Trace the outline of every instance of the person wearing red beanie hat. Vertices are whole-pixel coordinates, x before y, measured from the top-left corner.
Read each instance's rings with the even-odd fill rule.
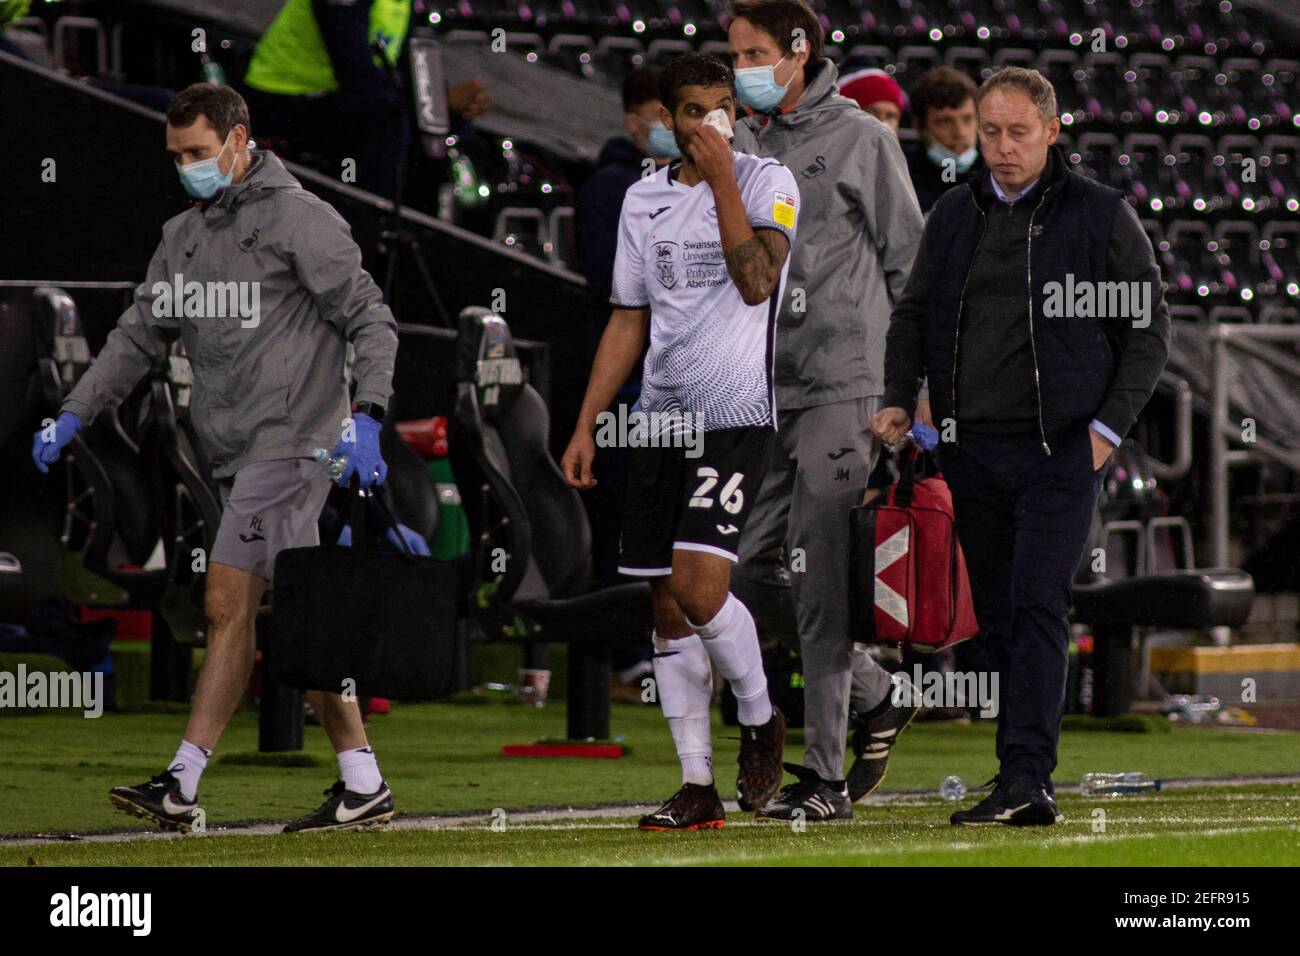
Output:
[[[896,81],[883,70],[876,68],[869,68],[841,77],[839,84],[840,94],[856,101],[860,108],[876,117],[897,133],[906,104],[906,95]]]

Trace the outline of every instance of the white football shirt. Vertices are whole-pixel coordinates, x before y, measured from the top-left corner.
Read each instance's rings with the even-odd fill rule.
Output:
[[[676,161],[630,187],[623,200],[611,300],[616,308],[650,308],[650,346],[645,360],[640,409],[670,416],[691,413],[706,431],[733,427],[775,425],[775,404],[772,381],[775,323],[789,267],[788,255],[770,299],[753,307],[746,304],[728,274],[722,248],[714,196],[706,181],[688,187],[675,179],[681,163]],[[799,202],[796,182],[790,171],[776,160],[738,152],[734,156],[736,178],[751,228],[780,230],[793,247]]]

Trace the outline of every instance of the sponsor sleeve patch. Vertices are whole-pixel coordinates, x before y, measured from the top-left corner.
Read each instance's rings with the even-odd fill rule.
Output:
[[[796,202],[794,196],[781,192],[774,192],[772,218],[778,224],[791,229],[795,228],[795,208]]]

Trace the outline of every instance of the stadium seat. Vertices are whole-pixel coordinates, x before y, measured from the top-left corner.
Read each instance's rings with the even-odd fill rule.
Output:
[[[573,269],[577,268],[577,257],[574,208],[569,206],[562,206],[551,210],[548,219],[548,257],[556,264]]]
[[[1294,217],[1300,210],[1300,137],[1276,135],[1266,137],[1261,144],[1259,156],[1268,192],[1281,212]]]
[[[1109,133],[1085,133],[1079,138],[1077,147],[1073,154],[1078,156],[1078,172],[1089,176],[1106,185],[1121,189],[1127,189],[1127,183],[1123,177],[1123,166],[1120,159],[1121,149],[1118,137]]]
[[[895,71],[893,77],[905,91],[912,88],[922,74],[942,64],[937,50],[929,46],[904,46],[899,49]]]
[[[1119,159],[1122,166],[1127,191],[1137,200],[1139,215],[1160,214],[1167,208],[1174,208],[1179,201],[1174,186],[1172,169],[1174,164],[1165,140],[1157,134],[1133,133],[1125,137]]]
[[[1172,224],[1167,231],[1174,279],[1171,283],[1174,287],[1203,299],[1219,293],[1220,289],[1210,244],[1213,240],[1209,226],[1204,223],[1181,220]]]
[[[579,76],[590,78],[594,76],[595,70],[592,60],[596,45],[595,39],[590,36],[562,33],[552,36],[548,42],[547,50],[543,58],[544,62]]]
[[[849,49],[847,56],[851,60],[867,62],[892,74],[897,71],[894,65],[896,57],[893,51],[888,47],[879,45],[859,44]]]
[[[1131,112],[1128,108],[1130,99],[1125,89],[1124,78],[1127,72],[1127,60],[1122,54],[1112,53],[1091,53],[1085,56],[1082,65],[1089,94],[1085,100],[1084,107],[1090,119],[1108,124],[1120,122],[1132,122]]]
[[[1225,206],[1248,213],[1252,213],[1267,209],[1270,204],[1261,192],[1261,172],[1257,152],[1259,144],[1257,138],[1249,134],[1228,134],[1219,139],[1212,159],[1215,189],[1225,198]],[[1246,181],[1246,171],[1253,164],[1252,181]]]
[[[169,580],[165,562],[158,562],[156,551],[161,544],[161,513],[135,441],[128,435],[123,422],[134,419],[142,392],[139,388],[121,407],[103,412],[81,430],[50,474],[65,487],[65,514],[62,544],[64,554],[57,576],[62,597],[77,605],[154,610],[150,658],[150,694],[154,699],[183,700],[189,699],[190,649],[177,645],[159,608]],[[74,300],[60,288],[41,287],[34,290],[37,342],[36,386],[48,416],[53,416],[91,359]]]
[[[1046,50],[1040,55],[1037,69],[1046,76],[1055,88],[1058,102],[1058,110],[1062,115],[1071,114],[1076,122],[1082,118],[1083,97],[1079,91],[1079,82],[1083,74],[1079,62],[1078,56],[1073,50]]]
[[[504,37],[505,44],[508,51],[519,54],[533,62],[538,61],[545,52],[547,47],[546,42],[540,34],[529,32],[507,32]]]
[[[1277,287],[1279,297],[1284,296],[1293,303],[1300,302],[1300,223],[1292,221],[1271,222],[1263,228],[1261,235],[1261,263]]]
[[[706,55],[711,55],[719,58],[730,64],[731,60],[729,42],[722,40],[709,40],[700,44],[699,48],[699,52]]]
[[[640,41],[629,37],[613,36],[604,36],[598,42],[593,61],[595,68],[605,84],[617,89],[632,70],[646,63],[645,49]]]
[[[1170,139],[1170,152],[1176,158],[1171,168],[1175,193],[1191,212],[1202,213],[1217,211],[1224,204],[1224,197],[1212,186],[1215,178],[1212,159],[1215,154],[1214,142],[1207,136],[1199,134],[1183,134]]]
[[[221,516],[221,505],[217,491],[210,482],[211,466],[205,459],[189,417],[189,393],[192,383],[192,370],[180,341],[172,345],[165,366],[157,362],[149,383],[149,401],[140,440],[141,455],[150,478],[151,496],[159,503],[167,569],[167,587],[160,600],[160,608],[177,642],[199,646],[206,645],[206,619],[204,614],[205,572],[194,570],[195,551],[210,555]]]
[[[532,643],[565,643],[569,645],[567,724],[569,740],[609,738],[610,641],[644,639],[650,628],[649,586],[639,582],[591,592],[590,529],[579,494],[568,487],[550,453],[550,413],[537,391],[524,379],[507,324],[486,309],[471,306],[460,313],[456,379],[457,397],[449,435],[452,465],[472,530],[474,543],[469,604],[485,639]]]
[[[1179,549],[1170,548],[1164,537],[1170,529],[1186,529],[1185,520],[1163,518],[1164,502],[1144,451],[1129,439],[1116,451],[1109,463],[1091,533],[1072,590],[1072,618],[1093,629],[1094,716],[1118,716],[1128,712],[1131,698],[1131,653],[1135,628],[1148,627],[1199,630],[1222,626],[1241,626],[1249,616],[1254,597],[1253,579],[1243,571],[1233,568],[1195,568],[1188,530]],[[1106,559],[1100,570],[1094,570],[1098,548]],[[1172,554],[1181,549],[1181,561],[1155,555]]]
[[[1275,59],[1267,62],[1261,82],[1268,105],[1267,118],[1273,119],[1278,126],[1287,127],[1292,123],[1295,110],[1287,98],[1289,93],[1293,94],[1297,87],[1297,78],[1300,74],[1300,62],[1293,60]]]
[[[1257,297],[1270,294],[1267,277],[1260,258],[1260,234],[1257,226],[1251,222],[1236,220],[1224,220],[1215,226],[1213,235],[1220,255],[1226,260],[1225,270],[1232,275],[1236,293],[1245,302],[1254,301]]]
[[[1016,66],[1024,68],[1034,68],[1039,55],[1031,49],[1020,47],[1003,47],[995,52],[993,59],[993,68],[999,68],[1005,66]]]
[[[544,213],[540,209],[529,207],[505,207],[498,212],[493,239],[508,246],[540,256],[544,255],[547,243],[547,231]]]
[[[654,39],[647,45],[646,60],[652,66],[662,67],[672,60],[684,54],[694,52],[695,48],[690,42],[678,39]]]

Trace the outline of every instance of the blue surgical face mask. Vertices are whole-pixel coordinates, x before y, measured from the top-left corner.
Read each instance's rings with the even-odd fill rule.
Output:
[[[775,69],[786,57],[782,57],[777,63],[765,66],[738,69],[734,71],[738,96],[743,104],[759,112],[766,112],[779,105],[793,79],[793,74],[784,86],[775,81]]]
[[[936,142],[932,142],[927,149],[927,155],[931,162],[938,166],[943,166],[946,160],[953,160],[956,172],[964,174],[973,166],[978,156],[977,147],[973,145],[967,150],[958,154]]]
[[[202,200],[212,198],[217,192],[231,185],[234,168],[233,162],[229,172],[221,173],[218,160],[227,149],[230,133],[227,138],[217,156],[187,164],[178,166],[178,172],[182,185],[190,196]]]
[[[653,155],[673,159],[679,158],[681,154],[676,142],[674,133],[661,123],[652,123],[649,127],[646,143],[646,147]]]

